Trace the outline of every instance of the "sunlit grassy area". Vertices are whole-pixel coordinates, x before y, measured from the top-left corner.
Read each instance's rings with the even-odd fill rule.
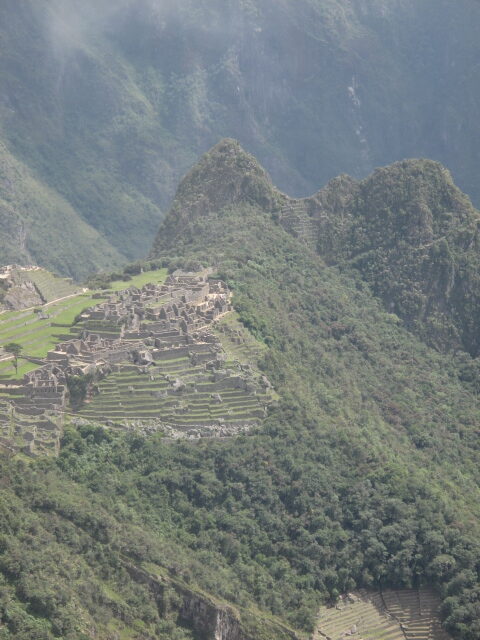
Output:
[[[121,280],[112,282],[108,289],[115,291],[119,291],[127,288],[133,286],[140,288],[149,283],[161,284],[165,281],[168,272],[167,269],[159,269],[154,271],[147,271],[134,276],[128,281]]]
[[[31,363],[25,360],[19,359],[18,368],[18,374],[16,374],[13,362],[13,359],[0,361],[0,378],[20,378],[28,372],[38,368],[38,364]]]

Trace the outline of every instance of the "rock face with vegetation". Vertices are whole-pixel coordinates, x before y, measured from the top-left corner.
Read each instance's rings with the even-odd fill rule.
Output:
[[[180,176],[221,137],[232,135],[259,158],[282,189],[295,195],[309,193],[343,171],[361,179],[376,167],[407,157],[430,157],[449,167],[459,185],[478,203],[477,150],[480,145],[478,71],[480,5],[474,0],[391,0],[228,0],[154,1],[60,0],[3,0],[0,9],[0,73],[2,80],[0,115],[0,265],[19,260],[38,263],[66,275],[83,277],[95,270],[145,255],[163,214],[168,208]]]
[[[312,250],[318,252],[328,265],[337,265],[348,272],[357,271],[390,312],[399,316],[409,328],[440,349],[462,349],[475,357],[479,354],[480,280],[480,214],[465,195],[455,186],[449,172],[439,164],[428,160],[408,160],[377,170],[369,177],[359,182],[345,175],[336,178],[311,198],[292,199],[275,189],[267,175],[254,158],[248,154],[234,140],[224,140],[213,148],[182,181],[173,208],[161,229],[155,245],[157,251],[192,240],[201,230],[203,215],[242,203],[259,207]]]
[[[287,425],[298,425],[304,419],[314,433],[321,414],[337,435],[343,423],[346,441],[353,444],[356,430],[400,445],[404,468],[424,464],[429,468],[423,486],[431,486],[431,479],[451,469],[457,480],[448,443],[457,423],[466,438],[473,437],[478,423],[475,395],[478,384],[476,349],[477,315],[467,312],[476,303],[477,226],[479,214],[454,185],[448,172],[435,162],[419,160],[405,161],[378,171],[360,183],[345,175],[335,179],[311,199],[292,199],[277,191],[256,161],[233,140],[224,140],[206,154],[180,185],[176,201],[159,232],[152,255],[158,258],[174,248],[190,259],[216,259],[218,271],[234,291],[233,303],[245,325],[269,346],[263,366],[285,402],[280,411]],[[364,576],[353,580],[358,585],[384,584],[410,586],[420,583],[438,585],[445,598],[442,612],[447,618],[447,628],[459,637],[475,638],[477,604],[457,609],[471,587],[458,587],[464,573],[455,551],[444,546],[439,556],[431,557],[429,566],[417,566],[401,542],[390,570],[398,561],[404,568],[394,577],[387,568],[380,578],[376,559],[365,573],[365,558],[360,562]],[[460,414],[443,404],[446,378],[457,381],[462,400],[472,408]],[[377,465],[370,441],[353,467],[373,470]],[[404,299],[416,292],[417,306],[408,306]],[[448,372],[440,383],[439,370],[449,362]],[[432,578],[443,562],[444,578]],[[441,493],[445,498],[449,492],[443,476]],[[230,196],[225,196],[225,185],[232,185]],[[244,167],[243,181],[236,167]],[[181,232],[174,223],[181,218]],[[466,451],[459,458],[463,467]],[[459,484],[453,492],[459,499]]]

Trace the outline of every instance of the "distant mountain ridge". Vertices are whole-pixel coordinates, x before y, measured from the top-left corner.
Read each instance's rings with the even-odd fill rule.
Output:
[[[168,210],[178,180],[203,152],[224,136],[235,137],[265,165],[281,189],[298,196],[311,192],[343,171],[361,179],[375,168],[406,157],[432,157],[449,167],[462,189],[480,203],[477,175],[480,111],[478,72],[480,5],[472,0],[424,0],[303,0],[293,3],[289,0],[181,0],[177,2],[84,0],[4,1],[0,7],[0,142],[0,220],[9,219],[0,228],[0,265],[14,261],[33,262],[80,279],[93,271],[144,256],[163,215]],[[8,188],[13,166],[19,170]]]

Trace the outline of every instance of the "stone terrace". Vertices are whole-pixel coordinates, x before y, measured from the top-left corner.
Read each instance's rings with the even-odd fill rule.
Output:
[[[66,402],[65,372],[60,368],[49,365],[25,375],[23,381],[0,381],[0,443],[3,449],[8,448],[28,454],[57,453],[63,425],[63,413]]]
[[[362,590],[342,596],[335,607],[322,607],[319,613],[316,630],[312,640],[349,640],[449,640],[450,636],[442,629],[439,618],[440,606],[440,599],[430,588],[418,589],[388,590],[377,592]]]
[[[0,285],[4,292],[3,300],[0,305],[0,309],[19,310],[35,306],[40,306],[51,301],[74,295],[81,289],[69,279],[57,277],[44,269],[35,266],[23,267],[16,265],[9,265],[0,268]]]
[[[99,383],[96,395],[79,412],[83,418],[129,428],[141,428],[145,430],[161,430],[171,437],[185,437],[224,436],[248,430],[263,418],[271,397],[270,390],[261,378],[239,366],[239,362],[228,362],[219,339],[211,330],[215,323],[230,310],[230,295],[224,283],[208,278],[208,271],[201,274],[174,274],[161,286],[148,285],[141,290],[130,290],[87,313],[77,330],[82,333],[82,326],[99,332],[113,343],[102,355],[114,370],[111,374]]]
[[[0,446],[16,448],[30,454],[57,449],[65,413],[73,413],[68,403],[67,378],[89,374],[91,382],[86,400],[75,419],[122,428],[133,428],[145,431],[160,430],[172,438],[186,437],[225,436],[249,430],[261,421],[272,398],[272,391],[266,378],[255,374],[250,365],[228,360],[218,333],[211,330],[231,309],[229,291],[223,282],[210,278],[210,271],[196,273],[175,272],[162,284],[147,284],[141,289],[132,287],[111,295],[107,300],[84,311],[68,336],[48,353],[42,367],[26,375],[22,382],[0,381]]]

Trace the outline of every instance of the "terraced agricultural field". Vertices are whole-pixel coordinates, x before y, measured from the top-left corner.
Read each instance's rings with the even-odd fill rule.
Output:
[[[405,589],[403,590],[387,590],[380,592],[370,592],[363,590],[349,594],[340,599],[335,607],[322,607],[319,612],[316,631],[313,636],[313,640],[380,640],[449,640],[450,636],[442,629],[439,618],[440,600],[431,589]]]
[[[219,432],[224,435],[258,422],[265,416],[265,407],[275,399],[273,390],[257,368],[256,364],[264,348],[241,324],[236,313],[231,311],[221,316],[208,327],[217,340],[195,345],[187,342],[163,353],[158,351],[154,364],[147,369],[125,361],[116,364],[116,370],[98,383],[97,391],[81,409],[80,414],[83,418],[102,423],[106,422],[120,426],[139,424],[146,427],[174,429],[176,438],[180,434],[192,435],[193,431]],[[119,327],[106,319],[92,319],[81,322],[74,330],[89,329],[104,338],[118,337]],[[142,326],[146,328],[151,325],[145,321]],[[212,365],[217,356],[221,360]],[[174,340],[184,340],[178,336]]]
[[[37,289],[46,303],[54,301],[78,293],[81,289],[80,285],[73,283],[71,280],[58,277],[51,273],[43,269],[36,269],[21,272],[24,281],[30,281],[34,283]]]
[[[6,312],[0,315],[0,349],[5,343],[13,342],[22,345],[22,356],[19,360],[18,378],[40,365],[26,361],[23,356],[35,358],[44,358],[49,350],[59,341],[61,335],[71,328],[78,313],[93,304],[92,294],[79,294],[56,303],[45,305],[41,314],[32,311]],[[0,377],[9,378],[15,377],[15,370],[13,366],[13,360],[0,351]]]
[[[41,291],[41,299],[50,301],[42,305],[19,311],[6,311],[0,314],[0,449],[11,454],[44,455],[57,454],[64,423],[65,395],[65,379],[49,378],[47,353],[60,342],[76,337],[85,327],[77,326],[78,317],[83,311],[104,301],[110,292],[87,291],[83,287],[79,290],[71,282],[57,278],[41,269],[20,271],[18,290],[22,289],[22,282],[35,282],[36,291]],[[113,289],[124,289],[142,283],[145,278],[161,283],[166,277],[165,269],[147,273],[125,282],[113,283]],[[21,346],[22,350],[16,372],[13,359],[1,346],[12,342]],[[23,376],[35,371],[35,382]],[[24,290],[33,291],[32,286],[28,284]]]
[[[257,362],[267,346],[256,340],[254,336],[245,330],[244,326],[240,323],[238,314],[235,312],[231,312],[216,322],[213,328],[214,333],[218,336],[222,343],[223,348],[229,360],[247,361],[253,363]]]
[[[148,424],[149,420],[158,420],[182,432],[188,433],[190,429],[210,426],[216,424],[228,426],[259,421],[264,415],[264,407],[272,400],[267,390],[253,394],[250,390],[232,385],[220,390],[218,385],[204,368],[203,363],[193,364],[188,356],[160,361],[146,373],[142,373],[142,368],[132,365],[122,365],[119,371],[113,373],[99,383],[99,393],[81,410],[80,415],[85,418],[100,422],[108,421],[122,423],[130,421],[140,421]],[[176,392],[171,388],[175,381],[181,381],[182,388]]]

